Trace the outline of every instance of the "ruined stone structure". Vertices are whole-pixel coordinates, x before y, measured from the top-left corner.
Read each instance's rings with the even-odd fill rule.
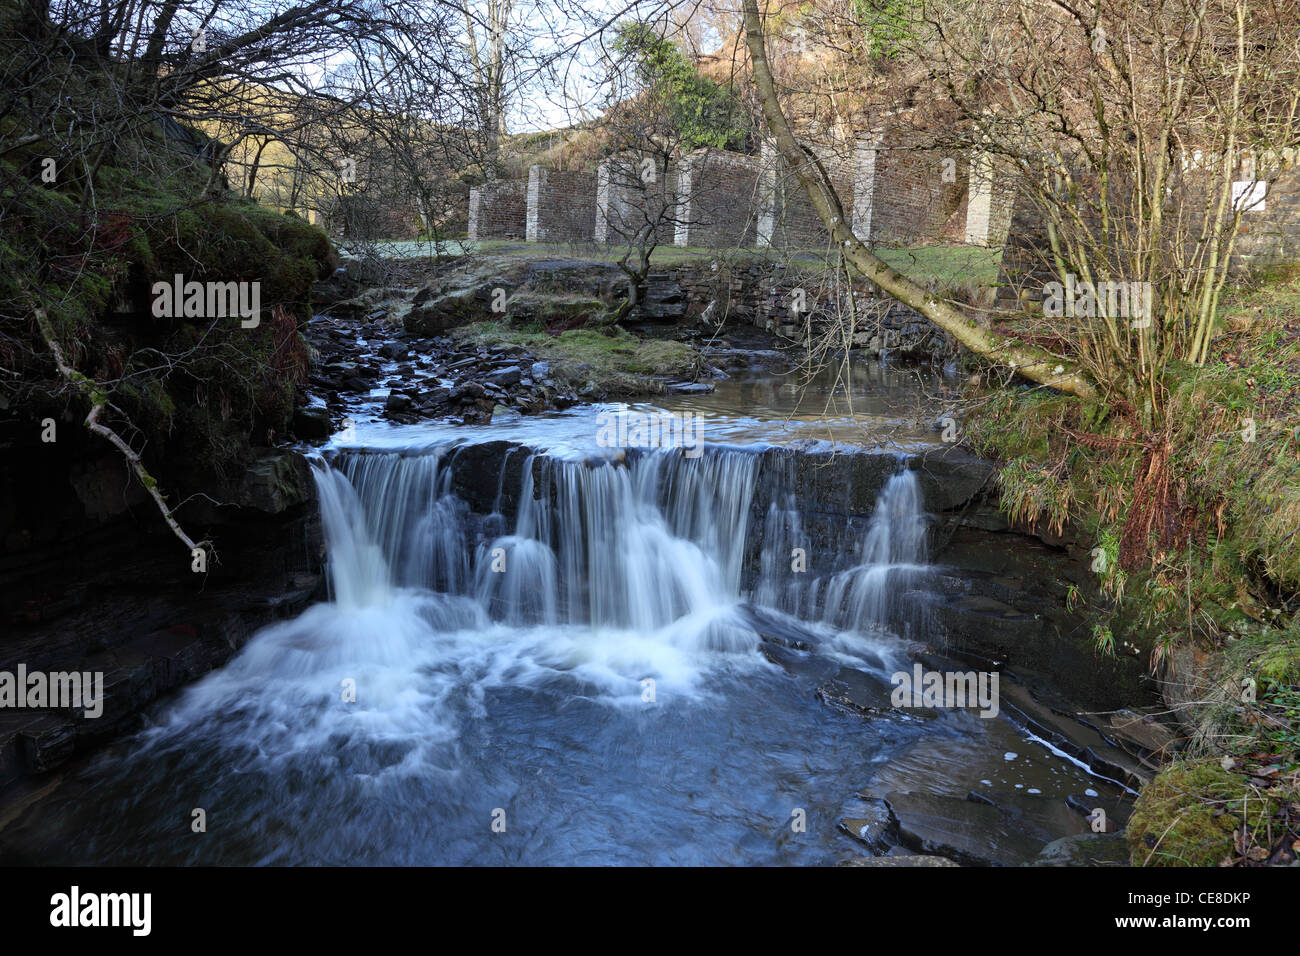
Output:
[[[659,244],[716,248],[818,249],[828,243],[828,232],[793,171],[770,142],[755,156],[714,149],[698,150],[665,167],[663,158],[624,153],[604,160],[595,174],[532,167],[527,181],[525,234],[529,241],[622,243],[653,227]],[[830,176],[856,234],[865,241],[902,244],[942,241],[964,242],[995,247],[1005,241],[1012,210],[1011,180],[988,159],[944,155],[911,145],[903,134],[876,133],[852,145],[814,147],[817,159]],[[471,200],[472,238],[514,235],[518,211],[497,186],[491,196],[481,187],[479,200]]]
[[[796,171],[787,164],[773,143],[767,141],[762,146],[760,203],[756,233],[756,244],[761,247],[784,249],[813,249],[827,246],[829,234],[810,199],[797,178]],[[841,200],[846,206],[846,214],[852,214],[854,198],[854,179],[855,171],[853,158],[829,148],[815,149],[818,160],[829,175]]]
[[[853,194],[853,225],[855,234],[865,241],[904,244],[938,240],[964,241],[966,229],[966,204],[970,166],[965,157],[921,148],[915,144],[916,135],[890,131],[873,131],[858,143]]]
[[[756,247],[795,250],[824,248],[829,237],[807,194],[773,145],[767,142],[758,156],[711,149],[696,151],[665,167],[663,158],[626,153],[605,159],[595,173],[532,167],[527,182],[497,182],[471,191],[470,238],[526,238],[530,241],[624,244],[653,227],[657,243],[712,248]],[[905,245],[944,241],[1007,249],[1008,270],[999,299],[1005,306],[1025,289],[1041,289],[1045,270],[1031,262],[1043,238],[1027,207],[1015,197],[1013,169],[990,154],[946,155],[941,151],[924,149],[911,133],[885,130],[865,135],[855,144],[816,148],[817,159],[828,172],[857,236],[867,242]],[[1294,155],[1276,158],[1270,174],[1243,173],[1242,187],[1256,203],[1246,211],[1233,259],[1235,266],[1300,261],[1300,171]]]
[[[684,156],[677,170],[677,212],[674,241],[676,245],[718,248],[751,246],[755,244],[760,192],[759,184],[761,163],[759,158],[716,149],[701,149]]]
[[[526,240],[532,242],[575,242],[592,241],[595,233],[597,200],[597,177],[587,172],[556,170],[534,164],[529,171],[526,201]]]
[[[501,180],[488,183],[470,190],[468,224],[468,235],[471,240],[502,238],[523,240],[526,236],[527,224],[527,200],[528,182],[521,180]]]
[[[604,160],[597,170],[594,233],[595,242],[603,244],[627,243],[647,230],[653,230],[658,242],[664,244],[673,242],[676,234],[677,210],[677,170],[665,166],[661,157],[621,154]]]

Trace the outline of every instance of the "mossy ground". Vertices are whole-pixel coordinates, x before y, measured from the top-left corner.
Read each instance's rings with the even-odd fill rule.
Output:
[[[642,339],[621,328],[612,331],[581,328],[553,334],[543,331],[534,323],[521,329],[504,322],[486,321],[466,326],[453,332],[456,338],[477,345],[507,344],[520,346],[550,363],[552,377],[564,380],[588,397],[629,397],[660,392],[664,381],[692,380],[700,369],[700,358],[695,349],[684,343],[668,340]]]
[[[1137,799],[1126,829],[1132,864],[1140,866],[1214,866],[1241,863],[1289,862],[1296,858],[1297,829],[1300,825],[1300,795],[1294,777],[1276,781],[1249,778],[1228,769],[1212,758],[1176,761],[1162,770]]]
[[[212,478],[237,479],[254,444],[269,444],[288,431],[298,385],[305,380],[307,350],[297,326],[309,316],[311,287],[333,255],[327,236],[312,225],[211,186],[211,170],[145,122],[119,140],[88,184],[74,163],[61,167],[53,184],[33,174],[49,146],[39,142],[4,154],[0,197],[5,213],[0,228],[0,299],[7,314],[25,327],[27,345],[4,357],[19,376],[6,383],[11,403],[30,408],[52,401],[61,388],[48,351],[31,316],[41,307],[69,361],[86,379],[77,414],[84,415],[92,401],[108,403],[103,421],[126,434],[167,488],[184,473],[188,489],[212,490]],[[152,285],[178,273],[187,281],[260,282],[260,323],[243,329],[238,319],[159,318],[152,314]]]

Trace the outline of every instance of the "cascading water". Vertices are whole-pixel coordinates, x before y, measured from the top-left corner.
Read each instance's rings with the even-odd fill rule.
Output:
[[[186,690],[143,734],[91,764],[80,785],[47,802],[29,829],[48,863],[75,845],[80,863],[724,863],[831,862],[846,852],[836,829],[843,803],[881,761],[929,729],[885,714],[869,724],[817,704],[814,692],[826,669],[782,669],[764,658],[747,603],[799,615],[827,634],[858,632],[857,643],[836,640],[831,671],[847,663],[883,687],[905,656],[888,633],[924,573],[926,522],[916,477],[904,471],[888,482],[850,564],[804,585],[788,567],[792,548],[813,548],[790,497],[765,513],[761,554],[749,551],[761,456],[740,450],[711,448],[700,459],[662,450],[597,464],[512,451],[523,457],[516,507],[505,509],[504,473],[471,479],[497,482],[492,514],[475,513],[455,491],[460,449],[447,445],[404,452],[342,451],[316,467],[332,600],[260,633],[228,665]],[[197,805],[224,827],[220,839],[177,839],[176,826]],[[807,836],[789,840],[789,816],[796,806],[808,814]],[[507,822],[504,833],[492,828],[498,810]],[[873,653],[853,656],[865,639]]]
[[[931,570],[926,560],[928,520],[919,483],[913,471],[904,470],[891,477],[882,489],[865,535],[852,543],[847,551],[853,559],[851,566],[818,576],[792,570],[788,556],[800,548],[806,555],[809,545],[794,496],[787,493],[769,507],[765,523],[762,574],[755,592],[755,602],[798,617],[821,621],[835,628],[863,632],[888,632],[907,637],[917,636],[924,631],[923,603],[912,593],[925,585]]]
[[[489,617],[512,624],[585,625],[597,631],[625,630],[716,650],[751,650],[757,641],[730,614],[740,599],[740,579],[757,458],[742,452],[724,452],[696,462],[669,451],[637,457],[626,467],[530,457],[524,465],[520,507],[513,532],[485,538],[471,552],[464,504],[449,492],[453,455],[345,454],[318,473],[330,560],[330,580],[340,603],[356,602],[361,594],[378,603],[388,599],[388,584],[472,597]],[[535,471],[542,477],[534,499]]]

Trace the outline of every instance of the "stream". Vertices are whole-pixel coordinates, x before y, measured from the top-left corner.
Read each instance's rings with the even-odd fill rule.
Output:
[[[946,586],[929,556],[933,522],[907,453],[938,444],[933,399],[943,382],[863,362],[846,393],[821,379],[807,394],[766,374],[733,377],[710,394],[676,395],[628,410],[698,414],[701,449],[642,448],[615,455],[596,440],[599,405],[479,426],[385,424],[358,408],[355,429],[314,453],[315,475],[328,554],[329,599],[259,633],[224,667],[152,709],[144,731],[94,755],[7,829],[6,839],[30,858],[53,864],[818,865],[884,852],[909,853],[882,808],[890,794],[937,795],[972,807],[961,839],[998,848],[990,862],[1023,863],[1048,840],[1089,830],[1068,799],[1122,800],[1124,790],[1002,714],[989,719],[972,708],[911,710],[890,705],[891,675],[912,670],[914,649],[928,641],[926,603]],[[873,445],[900,460],[864,526],[831,542],[806,530],[807,503],[754,451],[774,445],[820,447],[831,441]],[[467,454],[510,442],[484,458],[497,468],[472,475],[492,507],[474,509],[456,489]],[[818,553],[820,572],[795,570],[797,551]]]

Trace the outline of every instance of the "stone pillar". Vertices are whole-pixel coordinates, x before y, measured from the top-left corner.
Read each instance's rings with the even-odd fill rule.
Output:
[[[481,190],[475,187],[470,189],[469,198],[467,233],[470,241],[476,241],[479,237],[479,222],[482,200]]]
[[[540,165],[533,165],[529,169],[526,199],[526,213],[525,242],[539,242],[539,193],[545,171]]]
[[[699,197],[692,197],[692,191],[699,180],[699,169],[704,153],[697,152],[684,156],[678,165],[676,183],[675,221],[674,244],[678,246],[690,246],[692,221],[698,216]]]
[[[594,232],[594,242],[607,245],[610,241],[609,232],[609,215],[611,192],[611,175],[610,160],[605,160],[599,165],[597,173],[596,204],[596,214]]]
[[[987,152],[979,152],[971,159],[970,168],[965,237],[967,243],[988,247],[1000,247],[1005,244],[1010,226],[1014,195],[1002,164]]]
[[[873,220],[877,182],[877,162],[883,135],[874,130],[869,136],[857,143],[854,181],[853,210],[851,224],[854,233],[861,242],[868,243],[874,241]]]
[[[759,204],[756,228],[756,245],[761,248],[767,248],[772,246],[776,230],[779,200],[778,193],[780,179],[781,157],[779,151],[773,142],[765,139],[762,143],[760,155],[761,161],[759,177]]]

